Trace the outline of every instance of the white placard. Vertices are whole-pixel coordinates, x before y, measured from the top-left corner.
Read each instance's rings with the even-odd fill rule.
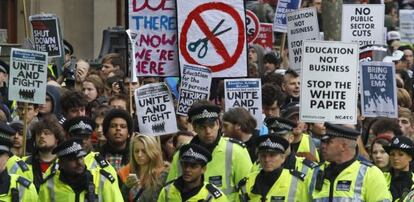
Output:
[[[407,42],[414,43],[414,10],[400,10],[399,15],[399,26],[401,37],[401,41]]]

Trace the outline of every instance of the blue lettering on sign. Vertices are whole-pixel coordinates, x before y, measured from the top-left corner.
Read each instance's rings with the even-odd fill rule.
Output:
[[[176,30],[176,19],[173,17],[165,15],[161,15],[163,16],[132,16],[132,18],[135,22],[136,28],[136,30],[144,29],[151,30]]]

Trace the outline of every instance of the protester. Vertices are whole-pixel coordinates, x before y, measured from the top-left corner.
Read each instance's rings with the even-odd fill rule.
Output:
[[[53,113],[59,120],[63,117],[62,113],[61,102],[61,97],[60,90],[57,86],[47,85],[46,90],[46,94],[45,103],[40,105],[39,106],[39,110],[38,117],[41,119],[42,116]]]
[[[93,134],[92,135],[92,142],[94,146],[95,150],[99,151],[101,147],[105,144],[107,140],[103,132],[103,121],[107,112],[112,109],[111,108],[111,107],[104,105],[100,106],[99,106],[93,114],[92,116],[92,120],[94,120],[95,124],[95,130]]]
[[[279,117],[280,115],[280,106],[283,105],[284,101],[284,95],[280,88],[276,86],[270,84],[266,84],[262,86],[262,103],[263,113],[264,113],[266,117]]]
[[[90,68],[90,64],[84,60],[83,59],[79,59],[76,64],[75,81],[75,88],[78,90],[82,90],[82,84],[87,76],[89,72]]]
[[[75,91],[69,90],[62,95],[61,100],[61,106],[66,119],[67,120],[80,116],[85,116],[86,114],[86,107],[88,103],[86,97],[82,92],[74,90]]]
[[[385,151],[384,147],[388,146],[390,144],[391,138],[390,136],[386,135],[381,135],[376,138],[373,141],[370,152],[373,164],[379,168],[380,170],[384,172],[389,171],[390,167],[389,154]]]
[[[109,74],[117,69],[119,69],[123,70],[124,63],[123,62],[120,54],[116,53],[112,53],[105,55],[102,59],[102,63],[101,74],[105,80],[107,78]]]
[[[161,144],[161,148],[163,156],[163,159],[168,162],[171,162],[175,151],[176,149],[174,146],[173,141],[174,135],[172,134],[168,135],[164,135],[160,137]]]
[[[92,74],[92,75],[87,76],[84,80],[82,84],[82,92],[83,92],[88,103],[85,110],[86,110],[86,114],[91,115],[96,109],[98,107],[106,102],[104,83],[101,78],[97,75],[96,74]]]
[[[23,122],[19,121],[14,121],[10,123],[10,127],[14,129],[16,131],[15,135],[12,136],[12,142],[13,144],[11,148],[11,152],[15,155],[19,157],[23,157]]]
[[[179,131],[174,135],[173,140],[173,145],[176,150],[180,150],[178,149],[183,145],[190,143],[193,138],[194,138],[194,134],[192,132],[186,131]]]
[[[118,94],[110,97],[108,102],[109,106],[112,106],[114,108],[121,109],[127,111],[131,110],[130,109],[129,104],[129,100],[127,95],[125,94]]]

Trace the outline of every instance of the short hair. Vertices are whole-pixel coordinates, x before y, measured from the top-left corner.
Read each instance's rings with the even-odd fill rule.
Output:
[[[279,86],[277,86],[270,84],[266,84],[262,86],[262,105],[267,106],[271,106],[276,100],[279,107],[284,103],[285,98],[285,94],[284,94]]]
[[[287,78],[295,78],[299,77],[299,74],[293,70],[291,69],[289,69],[285,71],[284,78],[284,82],[286,82]]]
[[[47,114],[43,116],[42,115],[42,119],[34,123],[30,130],[32,135],[32,136],[34,142],[34,138],[43,130],[46,129],[50,130],[58,141],[58,143],[61,143],[65,141],[65,132],[59,121],[54,114]]]
[[[410,123],[413,124],[414,122],[414,117],[410,109],[403,107],[399,107],[398,112],[398,117],[403,117],[409,119]]]
[[[104,95],[105,90],[104,85],[104,83],[101,77],[95,74],[90,74],[92,75],[88,75],[83,82],[88,82],[92,83],[95,87],[98,93],[98,95],[97,97]]]
[[[101,105],[97,107],[92,115],[92,120],[94,120],[99,117],[100,117],[104,118],[107,112],[111,110],[112,108],[111,106],[105,105]]]
[[[128,111],[130,108],[129,98],[128,95],[124,94],[114,94],[116,95],[112,95],[109,99],[108,104],[110,105],[112,101],[117,100],[122,100],[126,102],[126,106]]]
[[[397,91],[397,102],[399,106],[407,108],[411,108],[412,102],[412,100],[409,93],[406,89],[402,88],[398,88]]]
[[[181,130],[177,132],[176,135],[173,136],[173,144],[176,149],[178,149],[177,146],[178,137],[181,136],[194,137],[194,134],[192,132],[188,131],[185,131]]]
[[[377,136],[379,134],[387,132],[392,132],[395,136],[399,136],[403,135],[403,133],[399,125],[395,119],[394,119],[382,117],[380,118],[372,124],[371,128],[373,132],[374,135]]]
[[[62,95],[61,100],[61,106],[65,114],[69,111],[69,109],[77,107],[85,107],[88,105],[88,101],[87,101],[85,96],[82,92],[75,90],[68,90]]]
[[[262,85],[270,83],[268,84],[270,84],[281,87],[283,82],[284,82],[284,76],[280,74],[274,72],[270,73],[262,76],[264,77],[261,78],[262,84]]]
[[[106,55],[102,58],[102,64],[106,63],[110,63],[114,66],[119,66],[122,70],[123,68],[123,64],[124,64],[122,60],[121,54],[117,53],[110,53]]]
[[[257,123],[253,116],[251,115],[249,111],[242,107],[235,107],[237,108],[232,108],[223,114],[222,120],[233,124],[237,124],[240,125],[240,128],[242,132],[247,133],[253,133],[257,125]]]

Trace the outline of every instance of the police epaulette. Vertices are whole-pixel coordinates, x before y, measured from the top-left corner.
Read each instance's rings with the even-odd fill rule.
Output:
[[[302,180],[303,182],[304,180],[306,175],[303,173],[294,169],[290,169],[290,173],[294,176]]]
[[[243,147],[244,149],[246,147],[245,143],[244,143],[241,141],[233,138],[229,138],[229,141],[233,143],[237,144]]]
[[[104,168],[108,166],[110,164],[104,159],[106,158],[101,157],[103,156],[99,154],[101,153],[96,153],[95,155],[95,159],[97,163],[98,163],[101,168]]]
[[[29,169],[27,165],[23,160],[19,160],[18,162],[17,160],[17,163],[22,170],[24,172],[29,171]]]
[[[360,160],[360,163],[369,167],[373,166],[374,165],[370,162],[365,160]]]
[[[24,162],[27,164],[31,165],[33,162],[33,156],[31,155],[32,156],[28,156]]]
[[[31,183],[31,181],[23,177],[19,176],[17,180],[17,182],[27,188],[29,188],[29,187]]]
[[[102,169],[101,168],[100,173],[104,176],[112,183],[116,182],[115,181],[115,178],[108,172]]]
[[[308,167],[314,169],[312,168],[316,168],[318,165],[318,164],[312,161],[305,158],[302,163]]]
[[[219,189],[215,187],[211,184],[210,183],[206,185],[207,190],[213,195],[215,199],[216,199],[222,196],[222,194]]]

